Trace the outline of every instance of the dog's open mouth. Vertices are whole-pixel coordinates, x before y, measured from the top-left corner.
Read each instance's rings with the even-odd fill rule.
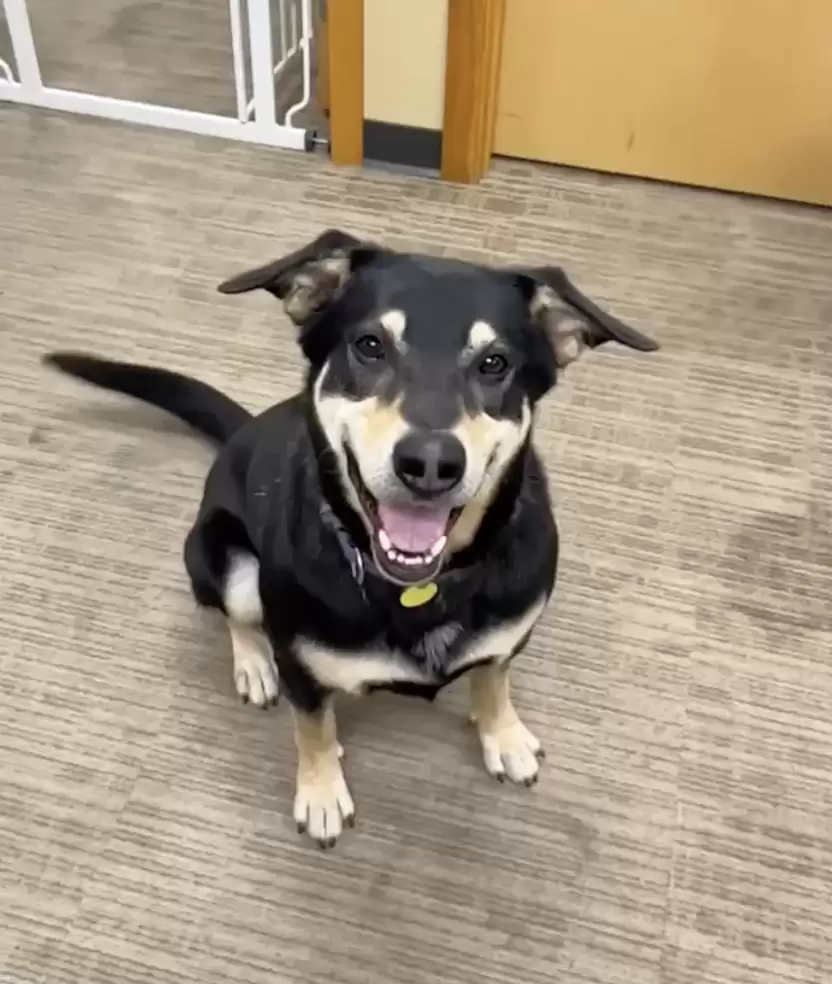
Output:
[[[432,503],[405,505],[381,502],[375,499],[364,484],[352,455],[348,452],[350,479],[359,496],[365,513],[372,527],[371,541],[374,562],[382,575],[395,583],[407,586],[429,582],[438,575],[444,563],[449,532],[460,511],[449,506]]]

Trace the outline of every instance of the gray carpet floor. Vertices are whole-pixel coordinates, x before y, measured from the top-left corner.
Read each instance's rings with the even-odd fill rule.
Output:
[[[832,962],[832,215],[819,210],[503,161],[478,187],[459,188],[416,177],[335,169],[322,159],[4,107],[0,119],[0,980],[17,984],[326,984],[829,984]],[[223,298],[213,288],[230,273],[290,250],[332,224],[403,247],[497,262],[562,262],[585,290],[663,341],[656,357],[599,351],[575,366],[539,415],[538,443],[548,463],[564,540],[558,593],[517,672],[516,703],[549,751],[543,779],[533,791],[489,781],[464,718],[464,691],[455,687],[434,706],[385,696],[343,705],[342,729],[360,822],[330,854],[299,839],[291,819],[294,753],[286,708],[265,713],[241,706],[234,696],[226,631],[190,600],[179,556],[211,453],[160,414],[43,373],[37,359],[54,346],[70,346],[192,371],[257,410],[294,392],[302,373],[290,325],[269,297]]]

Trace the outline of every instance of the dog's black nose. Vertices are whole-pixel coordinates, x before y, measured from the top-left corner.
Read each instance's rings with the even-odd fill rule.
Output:
[[[394,472],[406,487],[420,497],[429,498],[438,496],[449,491],[459,484],[465,474],[466,460],[465,449],[459,440],[450,433],[423,431],[413,431],[396,443],[393,455]]]

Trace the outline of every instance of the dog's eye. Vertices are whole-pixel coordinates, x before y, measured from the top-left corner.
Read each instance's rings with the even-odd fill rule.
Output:
[[[385,355],[384,345],[379,338],[374,335],[366,334],[357,338],[353,344],[355,350],[362,360],[369,362],[378,361],[384,359]]]
[[[497,353],[493,353],[484,357],[480,362],[478,366],[479,374],[486,377],[493,382],[504,378],[507,374],[510,368],[509,363],[505,356]]]

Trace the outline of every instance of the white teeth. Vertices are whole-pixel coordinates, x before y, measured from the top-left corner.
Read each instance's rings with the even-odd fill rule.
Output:
[[[384,530],[380,530],[378,536],[379,543],[387,557],[391,562],[407,566],[424,566],[433,562],[443,551],[447,543],[447,537],[443,535],[433,546],[430,550],[422,554],[403,553],[394,547],[389,536]]]
[[[390,561],[399,564],[407,566],[416,566],[428,564],[433,558],[429,555],[413,554],[405,554],[392,547],[385,548],[385,554]],[[381,537],[379,539],[381,543]]]

